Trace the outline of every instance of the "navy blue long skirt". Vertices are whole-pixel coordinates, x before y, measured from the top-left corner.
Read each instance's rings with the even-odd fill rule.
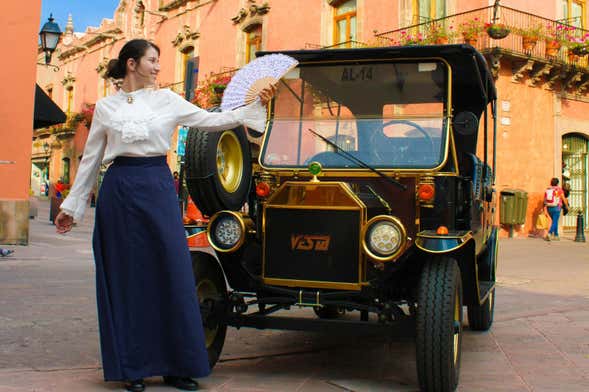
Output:
[[[192,268],[174,184],[165,156],[140,158],[118,156],[107,171],[102,184],[97,204],[93,243],[96,268],[96,285],[102,361],[105,381],[130,380],[153,376],[203,377],[210,373],[208,360]]]

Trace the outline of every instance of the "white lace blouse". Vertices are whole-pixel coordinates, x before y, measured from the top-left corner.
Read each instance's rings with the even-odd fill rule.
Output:
[[[97,101],[89,134],[75,180],[70,192],[61,205],[61,210],[73,217],[76,222],[83,218],[89,195],[95,183],[101,163],[108,163],[118,156],[129,156],[144,157],[166,155],[170,147],[170,140],[175,128],[179,125],[195,127],[207,131],[221,130],[238,126],[242,124],[259,131],[264,131],[266,120],[266,110],[258,101],[230,112],[211,113],[192,104],[168,89],[142,89],[129,93],[121,90],[116,94]]]

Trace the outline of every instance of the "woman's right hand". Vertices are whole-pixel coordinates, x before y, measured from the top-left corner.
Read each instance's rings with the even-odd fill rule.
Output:
[[[55,224],[57,233],[62,234],[64,234],[68,232],[72,229],[73,223],[73,217],[67,214],[63,211],[60,211],[58,215],[56,217],[54,222]]]

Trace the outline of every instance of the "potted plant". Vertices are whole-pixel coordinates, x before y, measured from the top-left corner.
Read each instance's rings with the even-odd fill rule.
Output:
[[[545,53],[546,57],[556,57],[559,51],[562,46],[566,41],[565,36],[567,32],[575,28],[570,26],[566,26],[560,23],[550,23],[546,25],[545,32]]]
[[[455,35],[454,26],[450,25],[447,30],[445,27],[437,23],[432,23],[429,27],[427,34],[427,40],[434,44],[447,44],[453,39]]]
[[[572,34],[567,35],[567,41],[566,45],[568,49],[568,53],[577,56],[584,56],[589,54],[589,33],[587,33],[581,37],[576,36]]]
[[[505,24],[501,23],[488,23],[484,26],[486,26],[486,30],[488,35],[492,38],[496,40],[506,38],[510,32],[510,30]]]
[[[222,95],[231,78],[231,74],[224,73],[215,75],[213,74],[209,75],[201,85],[195,91],[193,102],[194,103],[203,108],[208,108],[220,104]]]
[[[462,33],[465,43],[475,46],[482,31],[484,31],[485,27],[484,23],[478,18],[474,18],[462,23],[460,26],[460,32]]]
[[[405,31],[401,31],[400,36],[399,42],[397,43],[401,46],[416,45],[422,45],[426,43],[424,36],[421,32],[418,32],[413,34],[409,32]]]
[[[533,25],[527,28],[519,29],[518,28],[517,32],[522,38],[522,47],[524,51],[528,52],[534,49],[536,45],[542,34],[542,29],[543,31],[542,25],[537,25]]]

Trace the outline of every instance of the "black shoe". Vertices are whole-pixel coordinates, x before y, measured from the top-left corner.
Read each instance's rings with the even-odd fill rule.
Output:
[[[192,379],[188,377],[164,376],[163,378],[165,383],[176,388],[181,390],[192,391],[197,391],[199,388],[198,383]]]
[[[125,386],[126,390],[133,392],[143,392],[145,389],[145,385],[143,379],[136,379],[138,380],[133,380],[128,382]]]

